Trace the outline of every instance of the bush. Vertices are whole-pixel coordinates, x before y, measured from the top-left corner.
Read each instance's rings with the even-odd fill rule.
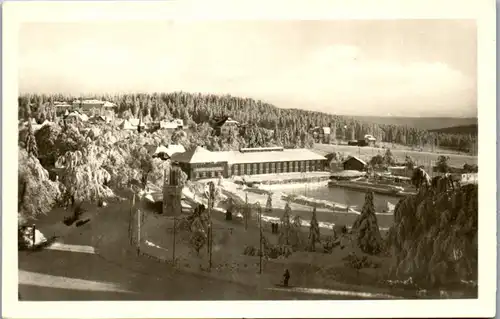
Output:
[[[66,226],[70,226],[74,224],[73,223],[79,218],[75,218],[74,216],[67,217],[69,216],[65,217],[64,216],[63,222]]]
[[[366,256],[359,257],[359,256],[354,253],[351,252],[350,254],[343,258],[347,267],[352,268],[359,270],[365,268],[379,268],[380,264],[376,263],[371,260]]]
[[[256,256],[258,253],[258,249],[256,247],[252,246],[245,246],[243,253],[244,255],[251,256]]]
[[[84,220],[78,220],[75,225],[77,226],[75,227],[79,227],[84,225],[88,223],[91,220],[88,218]]]

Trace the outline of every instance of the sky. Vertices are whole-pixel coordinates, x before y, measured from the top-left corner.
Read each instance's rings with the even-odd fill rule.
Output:
[[[224,94],[260,99],[283,108],[298,108],[347,115],[400,116],[432,116],[477,117],[476,26],[474,20],[330,20],[208,21],[171,21],[48,23],[31,23],[22,25],[19,34],[19,89],[21,93],[68,93],[76,95],[91,93],[148,92],[166,92],[179,91]]]

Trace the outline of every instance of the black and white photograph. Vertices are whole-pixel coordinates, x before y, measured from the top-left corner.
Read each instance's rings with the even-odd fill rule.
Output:
[[[4,78],[4,120],[3,140],[10,139],[3,152],[3,198],[11,198],[3,207],[4,245],[12,245],[11,255],[3,263],[16,259],[10,299],[26,312],[33,301],[40,306],[56,302],[122,302],[137,315],[149,305],[135,306],[135,302],[236,301],[247,309],[246,301],[259,301],[262,306],[283,301],[317,301],[317,307],[344,307],[338,315],[350,316],[345,307],[361,308],[367,300],[390,308],[393,301],[415,302],[414,310],[406,309],[406,317],[418,315],[419,302],[441,300],[464,308],[483,298],[494,316],[496,272],[496,211],[495,100],[486,59],[480,48],[482,25],[473,17],[327,18],[310,18],[291,15],[280,18],[239,18],[229,13],[204,19],[189,15],[192,7],[182,8],[184,14],[144,19],[141,14],[154,11],[152,3],[138,4],[135,18],[133,2],[94,4],[94,9],[79,11],[68,3],[35,5],[11,34],[15,59],[7,60],[13,73]],[[82,304],[68,311],[76,317],[93,311]],[[11,5],[13,19],[31,7]],[[293,309],[274,310],[273,315],[293,315]],[[15,211],[15,167],[17,171],[17,218]],[[17,251],[14,247],[14,221],[17,225]],[[184,312],[196,311],[197,303],[191,303]],[[468,307],[480,311],[478,302]],[[494,41],[488,32],[486,42]],[[211,12],[224,5],[214,5]]]

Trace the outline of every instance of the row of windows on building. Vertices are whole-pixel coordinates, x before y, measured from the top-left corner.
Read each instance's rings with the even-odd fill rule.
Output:
[[[219,167],[213,167],[213,169],[209,170],[197,171],[195,168],[193,171],[193,178],[194,180],[206,178],[217,178],[221,176],[223,176],[223,168]]]
[[[278,162],[255,163],[241,164],[233,164],[230,171],[230,175],[244,175],[267,174],[279,173],[296,172],[305,172],[318,171],[322,170],[322,160],[310,160],[308,161],[300,161]],[[193,169],[193,179],[213,178],[217,178],[222,175],[223,177],[224,167],[218,166],[213,166],[208,169],[206,167],[202,170]]]
[[[282,162],[260,163],[238,164],[234,164],[231,169],[232,175],[246,175],[275,173],[298,172],[303,172],[318,171],[322,169],[320,160],[310,160],[308,161],[298,161]]]

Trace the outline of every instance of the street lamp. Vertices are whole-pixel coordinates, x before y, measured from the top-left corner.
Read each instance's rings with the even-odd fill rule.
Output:
[[[308,197],[307,196],[307,189],[308,185],[306,179],[306,173],[303,169],[301,176],[302,174],[302,178],[304,183],[304,196]]]

